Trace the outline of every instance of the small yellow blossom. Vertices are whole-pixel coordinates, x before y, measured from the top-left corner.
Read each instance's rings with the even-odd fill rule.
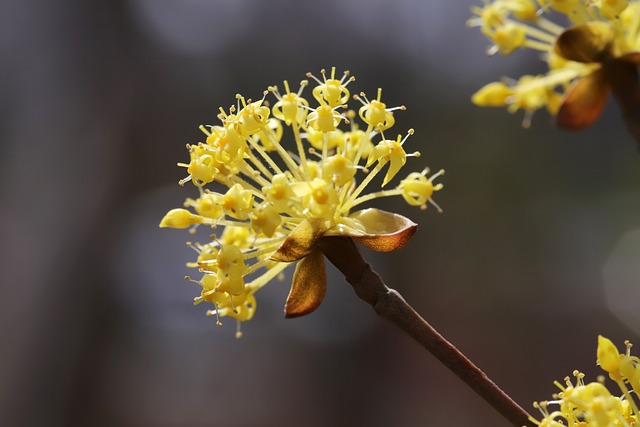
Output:
[[[313,96],[322,106],[326,105],[330,108],[334,108],[346,104],[351,94],[350,93],[346,86],[356,78],[351,77],[349,72],[345,72],[340,80],[337,80],[335,74],[335,68],[332,68],[331,77],[327,81],[325,70],[320,71],[323,77],[322,82],[309,72],[306,76],[313,79],[319,84],[313,89]]]
[[[532,0],[485,0],[482,7],[473,7],[472,12],[475,16],[468,21],[468,26],[477,26],[492,43],[487,53],[508,55],[517,50],[526,49],[538,51],[547,63],[550,70],[545,74],[523,77],[517,80],[507,79],[486,85],[472,96],[472,102],[478,106],[507,107],[510,112],[525,110],[524,126],[528,126],[533,112],[545,107],[556,119],[561,128],[577,130],[591,125],[600,115],[609,93],[613,91],[624,115],[633,115],[637,108],[637,96],[631,96],[639,87],[637,69],[640,59],[640,0],[538,0],[537,4]],[[563,14],[565,23],[559,24],[547,16]]]
[[[363,104],[359,111],[359,115],[363,122],[375,129],[379,131],[385,130],[391,127],[396,123],[393,115],[393,111],[399,109],[404,109],[404,106],[389,108],[381,101],[382,89],[378,89],[377,99],[369,102],[365,94],[361,93],[361,98],[358,98]]]
[[[226,110],[220,109],[220,124],[200,127],[205,141],[188,145],[189,163],[178,163],[187,170],[187,176],[180,181],[181,186],[191,181],[197,189],[198,198],[186,198],[183,209],[172,209],[160,222],[161,227],[190,228],[193,233],[207,225],[206,243],[188,243],[197,254],[197,259],[187,265],[203,275],[199,280],[186,278],[202,287],[194,303],[208,302],[215,307],[207,313],[218,319],[228,315],[239,323],[252,319],[256,306],[255,293],[276,277],[291,263],[297,262],[290,293],[285,306],[285,314],[290,317],[308,314],[321,303],[326,290],[326,275],[323,256],[317,245],[324,236],[347,236],[374,250],[389,251],[403,247],[415,231],[416,225],[405,217],[373,208],[361,209],[363,204],[382,197],[402,196],[409,205],[425,208],[429,203],[439,208],[431,197],[442,188],[442,184],[434,182],[444,171],[428,176],[428,168],[419,173],[411,173],[394,188],[369,191],[376,177],[383,173],[382,186],[388,185],[405,165],[409,157],[419,157],[419,152],[405,153],[413,129],[394,139],[386,139],[382,133],[396,124],[394,113],[405,107],[386,107],[379,89],[375,100],[369,101],[364,94],[354,97],[361,105],[358,112],[346,108],[352,96],[346,86],[355,80],[348,72],[338,78],[333,67],[330,73],[321,70],[321,79],[309,73],[294,93],[284,81],[284,94],[271,85],[256,102],[237,94],[235,105]],[[314,106],[303,94],[310,81]],[[288,127],[291,137],[288,141],[285,131]],[[276,97],[272,105],[269,96]]]
[[[640,385],[637,381],[640,370],[640,359],[630,354],[631,344],[626,342],[626,353],[620,354],[614,344],[606,338],[599,336],[597,354],[598,362],[603,369],[610,374],[619,389],[619,395],[610,391],[606,386],[602,377],[597,382],[585,383],[585,374],[574,370],[575,383],[568,376],[564,380],[564,384],[556,381],[556,385],[560,390],[552,401],[535,402],[533,406],[540,410],[542,420],[530,419],[534,424],[543,427],[630,427],[639,425],[640,417],[636,397],[640,389]],[[558,405],[558,409],[550,412],[550,407]]]
[[[250,216],[251,220],[251,226],[254,232],[258,234],[262,233],[268,237],[272,237],[282,221],[280,214],[277,208],[268,202],[264,202],[256,208]]]
[[[597,360],[602,369],[606,371],[615,379],[620,379],[620,356],[616,347],[610,340],[602,336],[598,336]]]
[[[217,202],[220,207],[221,206],[226,215],[239,220],[246,220],[253,208],[253,194],[249,189],[245,189],[239,182],[230,187],[228,191],[223,195],[217,195]]]
[[[430,202],[435,205],[438,210],[441,211],[440,207],[430,198],[435,191],[439,191],[442,187],[441,183],[434,185],[432,181],[445,172],[442,170],[428,178],[426,176],[430,169],[426,168],[420,173],[414,172],[408,175],[408,177],[401,182],[400,187],[402,190],[402,195],[408,204],[415,206],[419,206],[423,209],[427,209],[427,202]]]
[[[204,219],[201,217],[193,214],[187,210],[183,209],[172,209],[165,215],[160,224],[160,227],[165,228],[165,227],[174,228],[187,228],[195,224],[200,224],[204,222]]]
[[[515,91],[514,88],[510,87],[504,82],[491,82],[483,87],[472,96],[472,102],[478,106],[502,107],[509,104],[510,97],[512,97]]]
[[[273,108],[273,116],[277,119],[285,122],[287,126],[293,126],[297,127],[304,123],[308,112],[308,101],[301,97],[303,89],[309,83],[305,80],[302,80],[298,93],[291,93],[290,91],[288,82],[285,79],[284,86],[286,91],[284,96],[280,94],[275,86],[269,88],[269,90],[273,92],[278,100]]]
[[[222,206],[219,205],[214,195],[208,192],[203,192],[199,198],[195,200],[188,198],[185,200],[184,205],[186,207],[193,207],[199,215],[209,218],[214,219],[218,218],[222,215],[223,211]]]

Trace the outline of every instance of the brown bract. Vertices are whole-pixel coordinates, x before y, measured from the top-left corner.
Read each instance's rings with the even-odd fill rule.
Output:
[[[347,227],[335,227],[327,231],[326,236],[343,236],[350,237],[367,248],[380,252],[388,252],[396,250],[404,246],[411,238],[417,230],[417,225],[404,216],[377,209],[367,209],[356,212],[348,217],[351,219],[356,220],[365,227],[365,231]]]
[[[640,52],[621,53],[616,43],[615,36],[610,26],[601,22],[591,22],[564,31],[558,38],[554,47],[555,53],[567,60],[591,64],[597,64],[601,66],[590,74],[574,81],[565,92],[564,98],[557,115],[557,122],[560,127],[572,130],[580,130],[594,123],[600,115],[606,102],[609,92],[613,91],[629,129],[637,139],[639,135],[634,130],[640,117],[640,89],[637,66],[640,62]]]
[[[400,215],[376,209],[366,209],[350,215],[344,223],[358,224],[357,228],[343,223],[329,227],[328,221],[323,219],[307,219],[302,222],[294,229],[276,252],[271,256],[272,260],[280,262],[291,262],[300,260],[294,273],[291,289],[285,305],[285,317],[295,317],[304,315],[312,312],[321,304],[326,292],[326,272],[323,253],[317,247],[318,243],[323,237],[338,236],[349,237],[369,248],[376,251],[387,252],[401,248],[409,241],[417,229],[417,225],[410,220]]]

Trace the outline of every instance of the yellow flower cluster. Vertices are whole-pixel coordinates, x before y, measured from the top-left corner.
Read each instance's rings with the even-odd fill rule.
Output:
[[[509,112],[524,110],[525,114],[523,125],[529,127],[533,112],[544,107],[553,115],[558,116],[558,124],[562,127],[572,129],[584,128],[594,122],[599,116],[612,86],[616,94],[616,85],[637,83],[637,75],[633,71],[640,61],[640,0],[486,0],[484,6],[471,8],[475,16],[468,21],[468,25],[480,27],[483,34],[493,43],[487,53],[508,55],[520,48],[540,51],[550,70],[543,75],[525,75],[516,80],[506,78],[500,81],[489,83],[472,96],[473,103],[480,106],[502,107],[506,106]],[[564,15],[570,24],[568,29],[546,17],[552,13]]]
[[[574,370],[575,384],[567,377],[564,385],[556,381],[556,386],[561,390],[552,401],[537,402],[533,405],[539,409],[543,417],[541,421],[530,419],[533,423],[541,427],[630,427],[638,425],[640,414],[637,397],[640,392],[640,359],[636,356],[632,356],[630,352],[632,345],[627,341],[625,353],[620,354],[614,344],[607,338],[598,336],[597,360],[599,365],[617,385],[621,394],[618,396],[612,393],[604,384],[604,378],[600,378],[598,382],[585,383],[583,373]],[[551,410],[552,405],[559,408]]]
[[[375,250],[388,251],[401,247],[413,235],[416,225],[400,215],[370,208],[353,212],[354,208],[374,199],[389,196],[401,196],[411,205],[425,208],[429,202],[440,210],[430,197],[443,186],[433,182],[444,170],[428,176],[429,169],[411,173],[394,188],[367,193],[366,188],[386,169],[381,186],[385,187],[406,163],[408,157],[418,157],[420,152],[406,153],[405,144],[414,131],[410,129],[404,134],[388,140],[385,134],[395,123],[394,112],[405,107],[388,108],[382,101],[380,88],[376,98],[370,101],[364,94],[353,96],[361,105],[357,113],[346,108],[351,96],[348,85],[355,80],[347,71],[338,79],[333,68],[329,76],[323,69],[320,79],[309,73],[315,107],[310,106],[310,99],[302,96],[309,81],[303,80],[298,91],[291,92],[288,82],[284,82],[284,93],[274,86],[268,88],[261,99],[252,102],[237,94],[237,105],[226,111],[220,108],[220,125],[200,126],[205,142],[187,146],[191,161],[178,164],[186,169],[188,175],[180,181],[181,186],[191,181],[199,191],[197,199],[185,199],[184,208],[170,210],[161,221],[161,227],[194,229],[202,224],[220,232],[212,235],[207,243],[189,244],[197,253],[197,260],[189,265],[203,274],[199,280],[188,278],[203,288],[194,303],[209,302],[214,306],[208,315],[229,316],[240,322],[251,319],[256,309],[255,293],[293,262],[299,259],[286,309],[287,316],[303,315],[315,309],[324,296],[325,282],[324,259],[316,245],[324,236],[347,236]],[[290,129],[291,141],[286,141],[284,129]],[[355,121],[358,117],[365,124],[361,129]],[[266,97],[275,97],[272,107]]]

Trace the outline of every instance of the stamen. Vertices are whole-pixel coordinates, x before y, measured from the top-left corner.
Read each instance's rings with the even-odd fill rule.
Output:
[[[178,181],[178,183],[180,186],[184,186],[184,184],[192,180],[192,176],[190,173],[187,177],[182,179]],[[180,164],[179,162],[178,166],[181,166],[188,167],[188,165]]]
[[[205,314],[209,317],[215,316],[216,318],[216,325],[218,326],[222,326],[222,321],[221,323],[219,315],[219,311],[217,308],[213,310],[208,310]]]
[[[415,131],[412,128],[408,130],[407,133],[404,138],[400,141],[400,145],[402,146],[406,141],[409,137],[409,136],[413,135]]]
[[[443,213],[443,209],[432,199],[434,198],[430,198],[428,199],[428,203],[429,203],[435,207],[438,212],[439,213]],[[420,209],[426,210],[428,206],[424,205],[420,207],[422,208]]]
[[[323,156],[319,153],[318,153],[314,147],[310,147],[308,150],[308,153],[313,156],[316,157],[321,160],[323,159]]]
[[[440,170],[429,178],[429,181],[433,182],[436,178],[445,174],[445,170],[444,169],[440,169]],[[423,171],[423,175],[425,175],[429,172],[429,168],[425,168]]]
[[[241,329],[241,322],[238,320],[236,320],[237,324],[236,329],[235,338],[238,339],[242,338],[243,335]]]

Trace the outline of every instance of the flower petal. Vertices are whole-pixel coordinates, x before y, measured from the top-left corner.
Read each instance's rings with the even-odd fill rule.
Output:
[[[619,371],[620,365],[620,355],[618,350],[611,340],[600,335],[598,337],[597,358],[597,362],[603,370],[607,371],[615,380],[619,379],[620,375]]]
[[[317,309],[323,300],[326,292],[326,271],[324,259],[324,255],[319,251],[313,251],[299,262],[296,267],[293,278],[292,286],[285,305],[285,316],[288,318],[302,316],[310,313]]]
[[[561,105],[557,114],[557,125],[562,128],[572,130],[579,130],[589,126],[597,120],[606,104],[607,96],[610,90],[610,85],[606,79],[605,72],[601,69],[591,74],[581,78],[572,83],[566,91]]]
[[[414,234],[417,228],[416,224],[404,216],[373,208],[369,209],[365,209],[354,213],[348,217],[356,224],[362,226],[364,230],[341,224],[326,232],[326,236],[343,236],[350,237],[370,249],[381,252],[388,252],[396,250],[404,246],[411,238]]]
[[[554,47],[555,53],[568,60],[585,63],[602,62],[611,56],[611,47],[614,36],[609,24],[602,22],[590,22],[569,29],[563,32],[558,38]]]
[[[278,249],[271,257],[272,260],[278,262],[292,262],[303,258],[311,253],[318,240],[326,231],[329,227],[328,221],[322,219],[310,218],[303,221],[291,232]]]

